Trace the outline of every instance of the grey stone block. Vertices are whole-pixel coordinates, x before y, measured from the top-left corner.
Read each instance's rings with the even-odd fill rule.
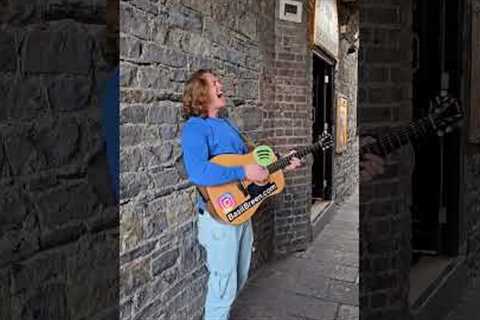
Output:
[[[178,131],[178,126],[176,125],[164,125],[160,127],[160,134],[162,141],[169,140],[176,138],[179,132]]]
[[[141,11],[155,15],[159,14],[159,5],[162,6],[155,0],[135,0],[137,1],[130,3],[136,8]]]
[[[121,270],[120,273],[121,284],[120,289],[120,297],[126,297],[132,295],[136,291],[142,287],[149,284],[152,280],[151,267],[151,263],[150,258],[146,258],[146,259],[136,262],[129,266],[128,270]]]
[[[144,12],[122,2],[120,6],[120,21],[122,21],[120,28],[121,32],[125,32],[133,35],[139,38],[144,39],[151,39],[153,30],[149,21],[151,21],[153,17],[148,15]]]
[[[15,78],[11,77],[7,77],[2,79],[0,83],[0,89],[4,94],[5,102],[0,113],[0,119],[21,120],[30,120],[35,119],[48,112],[48,108],[46,91],[40,77],[27,77],[19,81]]]
[[[160,128],[156,126],[138,125],[129,124],[120,126],[120,142],[122,147],[127,146],[136,145],[142,143],[158,143],[161,138]]]
[[[10,33],[2,32],[2,37],[0,37],[0,52],[2,56],[0,63],[0,70],[4,72],[12,72],[16,70],[17,64],[16,46],[15,41],[14,35]]]
[[[0,266],[6,265],[12,262],[20,260],[30,256],[39,250],[40,244],[39,237],[40,239],[38,223],[35,216],[32,214],[25,217],[25,218],[21,225],[7,230],[2,230],[2,233],[0,237],[0,254],[3,258],[0,262]]]
[[[138,70],[136,66],[125,63],[121,63],[120,70],[120,86],[125,87],[132,87],[137,85],[137,80],[136,82],[137,74],[137,70]]]
[[[142,208],[139,208],[132,205],[127,206],[123,206],[120,212],[120,253],[123,253],[136,247],[144,240],[143,217],[143,212]]]
[[[355,306],[347,305],[342,305],[339,307],[337,319],[340,320],[358,320],[359,318],[359,307]]]
[[[10,289],[11,285],[11,277],[10,268],[4,268],[0,270],[0,318],[6,320],[12,320],[12,313],[11,308],[12,306]]]
[[[152,265],[152,271],[154,276],[156,276],[160,274],[167,269],[173,267],[176,263],[179,257],[179,249],[177,248],[165,252],[165,253],[153,260]]]
[[[0,145],[0,179],[9,175],[9,168],[8,164],[6,160],[6,155],[5,155],[3,143],[1,144]],[[0,136],[0,141],[4,140],[3,139],[1,135]]]
[[[192,271],[205,263],[200,247],[197,241],[192,243],[181,248],[181,269],[183,273],[188,273]],[[186,237],[191,236],[190,234]]]
[[[165,316],[165,312],[162,306],[163,304],[162,300],[157,298],[151,302],[136,314],[134,315],[133,319],[136,320],[150,319],[153,320],[165,320],[169,319]]]
[[[36,290],[30,295],[23,295],[23,294],[13,297],[14,305],[12,315],[12,319],[69,319],[65,287],[65,283],[50,283],[52,284],[47,284]]]
[[[238,26],[238,31],[243,35],[252,40],[255,40],[257,37],[257,19],[256,13],[252,12],[249,8],[246,8],[246,12],[244,12],[244,15],[239,15],[237,24]]]
[[[17,1],[10,1],[2,4],[2,11],[0,14],[0,22],[4,22],[13,25],[23,25],[27,23],[40,22],[39,11],[36,3],[26,0],[19,0]]]
[[[34,172],[46,167],[46,162],[39,154],[39,153],[34,146],[31,136],[25,131],[21,132],[10,132],[5,138],[5,148],[6,156],[9,162],[12,173],[14,175],[26,174]]]
[[[56,28],[48,31],[34,30],[26,34],[25,39],[25,44],[22,50],[22,58],[24,71],[35,73],[59,73],[88,74],[91,68],[94,42],[90,35],[77,25],[76,26],[69,22],[56,26]]]
[[[120,264],[123,265],[129,263],[138,258],[149,255],[155,248],[157,243],[158,242],[154,240],[150,242],[149,242],[123,254],[120,257]]]
[[[150,207],[146,209],[146,214],[145,218],[143,222],[144,226],[144,235],[147,240],[152,238],[156,238],[167,230],[167,219],[165,211],[158,211]]]
[[[64,224],[51,229],[42,230],[41,239],[41,247],[43,250],[52,248],[70,243],[78,240],[81,236],[87,232],[87,228],[83,223],[79,222],[74,222],[72,223]]]
[[[70,186],[60,187],[45,193],[37,199],[37,205],[39,209],[39,221],[43,231],[52,230],[62,225],[74,222],[84,222],[94,214],[96,214],[95,207],[99,202],[89,185],[85,183],[79,183]]]
[[[242,80],[238,82],[235,92],[237,96],[242,97],[248,99],[253,99],[257,97],[258,91],[258,83],[257,81],[247,80]]]
[[[126,320],[131,320],[132,315],[133,303],[133,299],[131,298],[124,302],[120,303],[119,318],[119,319]]]
[[[153,124],[176,124],[180,122],[180,116],[181,104],[169,101],[162,101],[158,103],[153,105],[148,108],[148,113],[146,121]]]
[[[54,110],[62,112],[67,112],[79,110],[86,108],[91,98],[92,78],[80,76],[75,77],[69,76],[59,76],[49,84],[47,91],[48,93],[49,99]]]
[[[71,0],[67,2],[60,0],[48,0],[42,6],[44,16],[46,20],[73,19],[84,23],[99,24],[105,23],[105,2],[96,0],[92,1],[76,0]]]
[[[131,123],[129,124],[145,123],[148,111],[148,106],[143,104],[131,104],[133,105],[128,105],[120,110],[120,124],[124,124]]]
[[[167,48],[161,47],[155,44],[150,43],[146,43],[143,47],[142,54],[140,58],[140,62],[145,63],[158,63],[169,66],[176,67],[185,67],[187,64],[187,56],[184,54],[174,50]]]
[[[168,13],[168,17],[166,21],[166,24],[172,27],[180,28],[195,33],[201,33],[203,25],[203,19],[202,14],[199,13],[186,7],[180,6],[170,7]]]
[[[123,59],[135,60],[139,60],[143,47],[143,45],[141,41],[132,37],[126,36],[121,36],[120,39],[120,58]]]
[[[204,20],[205,27],[204,28],[204,36],[214,42],[222,46],[227,46],[229,43],[230,39],[229,34],[226,28],[209,17],[205,17]]]
[[[170,83],[170,73],[168,69],[160,69],[153,67],[140,67],[137,72],[138,85],[145,89],[164,89],[169,87]]]
[[[12,292],[15,294],[19,294],[27,291],[32,292],[48,283],[64,283],[66,275],[65,273],[66,267],[66,262],[64,254],[60,252],[49,252],[38,255],[33,258],[15,265],[13,269],[12,278],[13,279],[12,286]]]
[[[68,254],[67,265],[67,293],[69,309],[71,319],[79,319],[92,318],[92,316],[113,307],[116,307],[118,302],[118,249],[117,242],[118,232],[114,230],[110,230],[92,235],[86,235],[71,248],[74,254]]]
[[[121,151],[120,161],[122,170],[122,172],[133,172],[137,171],[141,169],[152,168],[160,166],[167,165],[172,162],[172,154],[173,148],[171,144],[165,143],[166,144],[158,145],[142,146],[133,148],[129,148]]]
[[[9,228],[14,227],[18,227],[25,219],[27,215],[28,211],[27,199],[25,195],[17,188],[6,188],[0,191],[0,208],[2,208],[0,215],[0,231],[3,231]],[[0,236],[1,234],[4,232],[0,232]]]
[[[142,309],[147,308],[149,304],[157,299],[161,299],[162,297],[160,293],[164,291],[167,287],[167,283],[158,277],[155,277],[152,281],[151,285],[141,289],[134,295],[134,303],[132,307],[134,314],[138,313],[142,313]]]
[[[242,130],[248,131],[252,130],[256,130],[262,126],[263,120],[263,111],[260,109],[253,106],[240,106],[236,108],[235,107],[232,117]]]

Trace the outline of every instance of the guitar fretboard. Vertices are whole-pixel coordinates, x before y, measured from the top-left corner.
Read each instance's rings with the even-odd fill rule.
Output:
[[[435,131],[435,124],[434,120],[430,115],[417,121],[409,123],[408,125],[379,138],[375,143],[368,144],[360,148],[360,155],[370,153],[378,155],[383,157],[397,149],[409,143],[419,141],[425,137],[434,133]]]
[[[292,158],[295,157],[299,159],[303,158],[304,157],[310,153],[315,152],[323,148],[324,148],[324,146],[321,142],[317,142],[317,143],[311,145],[307,147],[305,147],[295,153],[280,159],[268,166],[267,167],[268,170],[270,174],[282,169],[283,169],[289,165]]]

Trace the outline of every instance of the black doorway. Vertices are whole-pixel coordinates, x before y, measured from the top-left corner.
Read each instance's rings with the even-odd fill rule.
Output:
[[[334,121],[333,108],[333,101],[334,83],[333,79],[334,65],[330,60],[322,58],[319,54],[313,53],[313,97],[312,101],[313,105],[313,123],[312,134],[313,142],[317,142],[321,134],[326,131],[333,135],[333,125]],[[312,168],[312,202],[319,201],[328,201],[334,199],[333,184],[333,151],[329,148],[327,151],[314,154],[314,160]]]
[[[415,147],[415,168],[412,179],[412,230],[413,234],[412,243],[414,258],[420,255],[444,255],[453,256],[458,254],[459,234],[460,134],[458,130],[443,137],[435,137],[424,143]],[[459,16],[461,2],[441,0],[432,2],[422,1],[417,1],[414,13],[414,29],[418,37],[414,45],[415,52],[413,94],[414,118],[420,118],[428,113],[429,100],[442,92],[447,92],[457,98],[460,96],[461,73],[460,44],[461,34]]]

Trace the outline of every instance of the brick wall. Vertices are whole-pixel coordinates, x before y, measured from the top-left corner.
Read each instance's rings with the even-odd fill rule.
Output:
[[[409,199],[405,198],[410,192],[410,168],[404,158],[408,157],[408,151],[404,150],[392,155],[387,159],[385,175],[369,183],[360,183],[360,270],[361,274],[360,285],[360,307],[362,319],[408,319],[408,290],[411,247],[410,240],[411,228],[408,207]],[[359,125],[360,135],[372,132],[378,133],[411,120],[412,107],[411,102],[412,55],[411,44],[412,30],[411,11],[412,1],[404,1],[388,0],[380,4],[376,1],[362,1],[360,5],[360,40],[359,83]]]
[[[309,145],[312,141],[312,88],[313,84],[312,73],[313,52],[308,42],[308,18],[308,1],[304,1],[304,18],[301,23],[293,23],[276,18],[275,31],[277,37],[275,54],[275,102],[265,123],[267,136],[271,137],[274,144],[281,153],[285,153],[295,147]],[[358,181],[358,147],[356,126],[357,116],[357,71],[358,51],[348,55],[347,51],[354,42],[355,35],[358,31],[358,7],[354,5],[345,5],[339,4],[339,23],[347,25],[347,32],[341,37],[338,61],[335,72],[335,97],[340,96],[346,97],[349,103],[348,118],[349,143],[345,152],[334,157],[334,187],[337,203],[341,203],[345,197],[352,193]],[[275,203],[275,233],[274,240],[275,252],[280,255],[307,248],[312,236],[310,217],[311,203],[311,157],[305,167],[297,171],[286,174],[287,188]]]
[[[464,194],[463,209],[464,213],[462,231],[463,229],[462,240],[464,240],[462,247],[466,248],[467,265],[469,270],[468,279],[478,288],[480,285],[480,196],[480,146],[467,143],[465,148],[464,163],[464,175],[463,190]],[[469,79],[468,74],[472,74],[471,69],[476,65],[478,69],[478,58],[472,55],[473,48],[473,44],[471,40],[471,27],[468,23],[464,25],[464,38],[467,38],[464,45],[466,46],[464,57],[467,61],[466,65],[467,75],[465,78],[469,80],[464,99],[468,102],[471,98],[470,92],[475,87],[472,81],[479,81],[476,79]],[[465,16],[475,15],[474,8],[480,6],[480,1],[477,0],[465,1]],[[470,109],[477,107],[469,103],[465,103],[467,116],[464,123],[467,124],[471,123],[469,118],[471,115]],[[464,132],[468,135],[469,125]],[[472,61],[472,59],[477,59],[476,61]]]
[[[205,254],[197,242],[196,217],[194,213],[195,192],[193,187],[180,176],[176,163],[180,158],[179,134],[183,123],[180,117],[180,101],[184,82],[191,73],[201,67],[214,68],[224,82],[229,115],[235,122],[258,142],[272,145],[282,155],[291,149],[311,142],[312,53],[308,47],[306,13],[301,24],[278,21],[278,1],[219,1],[167,0],[159,3],[136,1],[121,2],[121,175],[120,246],[122,319],[135,319],[153,317],[171,319],[199,318],[202,312],[206,283]],[[288,190],[265,205],[260,213],[254,217],[255,251],[252,267],[253,271],[274,255],[305,248],[311,239],[310,212],[311,182],[310,165],[295,173],[286,173]],[[350,69],[355,64],[354,55],[342,66],[350,70],[340,75],[343,93],[352,99],[351,125],[355,124],[355,89],[355,82],[346,78],[356,76]],[[346,176],[355,171],[355,165],[343,159],[340,168],[347,167],[342,174]],[[352,140],[348,158],[353,159],[355,139]],[[349,181],[346,177],[341,190],[350,190]],[[356,130],[350,129],[354,138]]]
[[[306,1],[304,1],[304,12],[302,22],[296,23],[280,20],[277,11],[280,2],[276,1],[275,18],[275,35],[276,33],[274,72],[275,101],[267,112],[267,116],[264,122],[267,137],[270,137],[278,152],[284,154],[296,147],[308,145],[312,142],[312,122],[311,118],[312,106],[312,54],[307,41],[307,29],[308,23],[306,11]],[[307,165],[298,171],[285,173],[286,183],[286,190],[278,196],[274,204],[274,246],[276,254],[281,254],[306,248],[311,238],[310,210],[311,188],[311,167]]]
[[[102,51],[106,51],[105,32],[105,1],[82,1],[78,0],[62,6],[58,1],[3,1],[0,16],[0,50],[2,54],[0,69],[0,206],[0,319],[79,319],[92,318],[113,310],[107,310],[117,306],[115,287],[118,263],[117,231],[115,227],[116,210],[107,199],[111,197],[108,179],[101,133],[99,95],[112,70],[103,57]]]
[[[346,27],[345,33],[340,33],[339,61],[336,70],[336,97],[342,96],[348,100],[348,143],[346,151],[336,155],[334,173],[336,202],[341,202],[353,192],[358,187],[358,140],[357,119],[358,71],[359,19],[359,9],[356,3],[348,5],[343,3],[338,3],[339,17],[339,24]],[[351,52],[348,50],[356,50]]]
[[[469,272],[468,279],[476,286],[480,285],[480,267],[479,263],[480,259],[480,189],[480,151],[476,148],[471,147],[472,152],[470,152],[465,158],[465,165],[464,200],[464,211],[465,213],[463,230],[465,230],[464,238],[466,246],[467,264]]]

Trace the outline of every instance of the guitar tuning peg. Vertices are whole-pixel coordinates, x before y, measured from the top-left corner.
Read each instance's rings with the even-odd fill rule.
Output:
[[[443,137],[445,133],[441,130],[440,130],[438,131],[437,132],[437,136],[442,137]]]
[[[450,126],[448,126],[445,130],[446,133],[449,133],[453,131],[453,128]]]

